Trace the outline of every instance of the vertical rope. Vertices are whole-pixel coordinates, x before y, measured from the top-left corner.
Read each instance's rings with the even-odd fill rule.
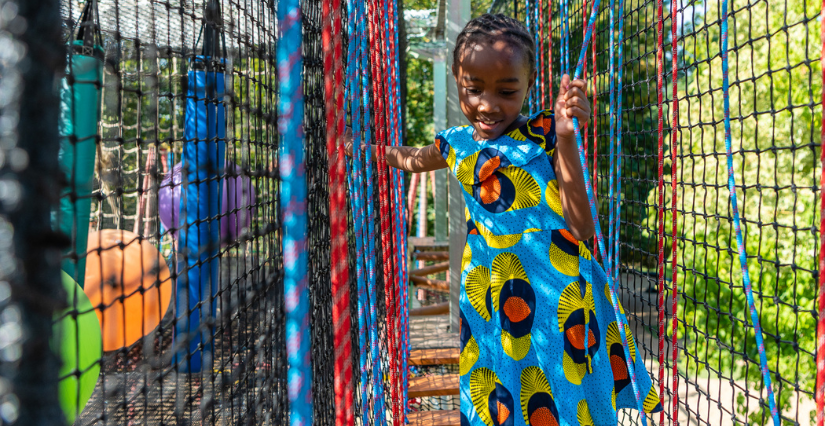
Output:
[[[393,418],[398,418],[398,405],[393,403],[398,400],[397,383],[397,345],[394,309],[396,293],[395,286],[395,262],[393,233],[391,227],[390,205],[395,191],[389,191],[391,176],[387,176],[388,169],[385,157],[386,147],[392,128],[390,108],[391,104],[390,71],[388,61],[389,39],[389,11],[387,1],[381,0],[380,5],[374,0],[372,13],[374,28],[374,33],[377,38],[374,42],[373,56],[376,60],[374,64],[380,77],[372,80],[378,83],[378,90],[374,93],[378,99],[376,111],[380,116],[376,127],[381,136],[378,142],[379,156],[379,169],[381,218],[382,238],[382,258],[384,265],[385,324],[388,361],[389,393]],[[386,88],[384,82],[388,83]]]
[[[363,152],[359,149],[353,149],[352,173],[348,173],[348,181],[350,188],[356,246],[357,295],[359,334],[359,353],[361,412],[361,424],[365,425],[369,424],[368,376],[367,347],[369,343],[369,316],[367,310],[367,281],[366,262],[368,245],[365,240],[366,225],[364,201],[364,175]],[[349,33],[353,35],[348,46],[348,98],[350,103],[351,119],[353,131],[353,145],[357,147],[362,146],[362,124],[363,120],[361,100],[363,95],[362,80],[364,53],[363,38],[363,23],[364,19],[363,0],[349,0],[348,11],[350,17],[358,19],[348,19]]]
[[[610,242],[614,241],[614,233],[615,207],[616,203],[615,198],[615,150],[616,118],[616,103],[615,96],[616,74],[615,51],[616,51],[615,28],[615,16],[616,4],[615,0],[610,0],[609,9],[609,18],[610,22],[609,27],[609,73],[610,77],[609,86],[609,147],[608,190],[608,213],[609,217],[608,228],[608,237]],[[608,251],[601,254],[606,257],[605,264],[607,275],[613,277],[614,258],[612,245],[608,247]]]
[[[679,120],[678,81],[677,16],[678,10],[677,0],[671,0],[671,17],[672,89],[672,96],[671,107],[672,111],[671,126],[671,198],[672,231],[671,252],[672,291],[671,295],[672,341],[671,345],[672,351],[672,424],[678,425],[678,345],[678,300],[677,263],[677,210],[676,206],[677,194],[677,160],[676,156],[677,132]],[[664,395],[660,394],[660,398],[664,399]],[[660,424],[664,422],[660,418]]]
[[[547,20],[550,28],[548,30],[549,34],[548,39],[548,68],[547,83],[548,96],[550,108],[554,108],[555,103],[553,93],[553,47],[552,22],[553,0],[547,0],[547,12],[548,16]]]
[[[396,236],[399,242],[400,249],[396,249],[398,270],[396,287],[399,292],[400,302],[396,312],[400,319],[399,331],[401,342],[400,389],[402,401],[402,409],[399,421],[401,425],[406,424],[407,394],[407,374],[409,350],[408,303],[407,268],[406,261],[407,243],[406,210],[403,196],[405,192],[403,175],[399,169],[393,169],[393,174],[396,181],[394,185],[396,189],[395,205],[397,213],[395,217],[396,221]],[[392,21],[394,25],[391,32],[392,76],[392,98],[394,102],[394,123],[393,128],[395,135],[393,142],[393,146],[400,146],[402,142],[401,104],[398,97],[400,95],[399,80],[398,8],[396,0],[392,0]]]
[[[312,404],[311,387],[312,375],[309,346],[310,338],[307,284],[306,223],[306,204],[297,200],[305,200],[307,195],[305,172],[303,118],[304,105],[301,72],[303,66],[302,53],[302,23],[301,10],[298,0],[283,0],[277,8],[279,27],[282,37],[277,47],[279,86],[279,97],[278,104],[281,151],[279,162],[281,185],[280,205],[283,217],[284,280],[288,369],[288,397],[290,405],[290,426],[312,425]]]
[[[622,121],[623,117],[622,111],[623,107],[623,79],[624,63],[623,59],[624,35],[624,0],[620,0],[617,18],[617,28],[616,43],[617,41],[616,74],[617,85],[616,92],[616,166],[615,170],[616,174],[615,219],[613,223],[615,239],[610,242],[614,245],[613,252],[614,257],[613,268],[613,283],[617,282],[619,278],[620,262],[620,241],[622,194],[622,161],[623,151],[622,147],[623,131]]]
[[[536,38],[536,33],[532,29],[532,24],[534,20],[533,15],[533,9],[531,4],[531,0],[525,0],[525,21],[526,27],[528,31],[533,38],[534,44],[535,46]],[[529,110],[532,111],[535,109],[536,101],[535,103],[536,97],[535,98],[536,88],[534,84],[530,89],[527,96],[528,106]]]
[[[663,53],[664,47],[663,43],[664,19],[663,12],[664,8],[663,0],[656,0],[656,18],[657,44],[656,54],[657,90],[657,120],[658,126],[657,130],[658,152],[658,187],[657,218],[658,232],[657,236],[658,246],[657,278],[658,284],[657,312],[658,316],[658,368],[659,394],[664,396],[664,370],[665,356],[664,352],[665,332],[665,314],[664,310],[665,290],[665,284],[664,241],[665,237],[664,210],[664,132],[663,109]],[[665,409],[660,414],[660,424],[664,422]]]
[[[643,401],[640,397],[633,360],[630,355],[625,327],[626,323],[619,310],[619,303],[612,274],[607,273],[608,283],[611,299],[618,325],[632,387],[639,411],[643,413]],[[580,159],[583,169],[583,174],[591,211],[595,224],[596,237],[601,252],[605,254],[604,238],[599,224],[595,201],[588,171],[578,119],[573,117],[574,130]],[[593,12],[590,17],[582,45],[586,46],[590,41],[595,23],[600,0],[594,0]],[[586,49],[582,49],[580,53],[575,71],[572,77],[574,79],[578,78],[582,71],[583,63],[583,57],[586,53]],[[641,416],[643,425],[647,425],[646,415]]]
[[[542,42],[540,28],[543,28],[543,23],[540,16],[542,0],[534,0],[533,6],[531,9],[531,13],[533,16],[533,30],[532,34],[534,35],[534,63],[538,65],[541,59],[540,54],[540,46]],[[533,105],[531,112],[532,113],[536,111],[541,107],[542,103],[540,95],[540,90],[541,80],[538,72],[537,71],[534,81],[534,86],[532,91]]]
[[[597,77],[596,44],[596,37],[591,37],[592,75],[591,81],[592,87],[591,93],[593,98],[592,117],[598,117],[598,92],[596,83]],[[594,197],[598,197],[598,120],[592,119],[593,131],[592,136],[593,146],[593,185]],[[594,258],[599,255],[594,235],[593,242]],[[598,5],[594,3],[592,8],[593,12],[597,14],[600,12],[597,9]]]
[[[391,198],[394,214],[392,215],[395,259],[395,273],[393,278],[391,316],[390,330],[393,340],[393,388],[392,392],[393,410],[393,419],[397,419],[402,424],[406,424],[406,403],[403,397],[406,378],[404,371],[406,353],[402,331],[401,309],[399,299],[403,299],[400,286],[403,281],[403,258],[406,252],[403,241],[404,225],[404,200],[403,177],[398,169],[392,168],[391,173],[391,181],[392,187]],[[390,143],[393,147],[400,145],[400,108],[398,84],[397,39],[397,5],[395,1],[383,0],[385,15],[385,32],[389,40],[386,47],[386,58],[387,74],[389,83],[388,94],[390,116],[389,127],[391,134]]]
[[[820,160],[821,174],[819,190],[820,204],[820,225],[819,268],[818,272],[819,284],[818,304],[819,312],[817,327],[817,339],[816,362],[817,369],[815,390],[816,410],[817,415],[816,426],[825,426],[825,195],[822,194],[825,187],[825,140],[825,0],[823,0],[820,15],[820,41],[821,45],[820,58],[821,77],[823,84],[821,96],[822,112],[822,119],[820,137]]]
[[[370,76],[378,77],[370,73],[368,52],[372,50],[368,33],[371,29],[368,12],[369,3],[361,5],[361,13],[364,19],[360,20],[361,26],[361,47],[362,53],[361,62],[361,76],[364,140],[365,151],[364,156],[365,165],[364,169],[366,180],[366,194],[365,198],[366,216],[365,215],[367,234],[365,259],[367,266],[367,282],[366,291],[368,307],[367,313],[368,317],[367,330],[369,335],[372,389],[373,406],[371,411],[376,424],[383,425],[384,421],[383,390],[377,328],[378,319],[376,310],[377,300],[375,254],[374,193],[372,158],[371,112],[373,106],[370,104],[369,87]],[[367,404],[369,398],[364,393],[364,398]]]
[[[537,75],[539,82],[539,95],[540,101],[539,105],[542,110],[545,110],[546,93],[545,90],[545,53],[544,49],[545,39],[544,26],[545,22],[544,15],[544,0],[537,0],[538,2],[539,18],[538,19],[540,27],[539,30],[539,43],[536,47],[537,54],[540,54],[538,63],[539,65],[539,71]]]
[[[375,137],[377,147],[376,164],[379,206],[379,223],[381,235],[381,244],[383,281],[385,286],[385,304],[387,305],[386,285],[390,278],[390,250],[388,236],[388,225],[387,186],[385,154],[385,138],[386,128],[383,86],[384,76],[382,70],[382,32],[377,0],[371,0],[367,2],[368,14],[371,71],[373,108],[375,112]],[[375,334],[372,344],[373,358],[374,409],[376,413],[375,423],[379,425],[384,425],[386,421],[384,382],[384,375],[382,361],[380,354],[381,341],[378,337],[378,313],[376,309],[377,289],[373,280],[370,287],[370,308],[373,319],[371,334]],[[374,217],[371,213],[369,222],[374,223]],[[375,241],[373,236],[370,241]]]
[[[331,283],[334,347],[334,374],[335,420],[337,426],[348,426],[354,423],[352,407],[353,396],[352,379],[349,295],[349,276],[346,233],[347,229],[344,180],[345,154],[341,136],[345,132],[344,111],[344,98],[341,53],[341,27],[340,2],[335,0],[324,0],[322,7],[323,26],[324,74],[327,126],[326,130],[328,158],[337,160],[329,163],[331,258]]]
[[[562,41],[561,46],[561,56],[560,60],[561,64],[561,74],[569,74],[569,4],[569,0],[561,0],[561,5],[560,9],[561,17]]]
[[[730,199],[739,257],[742,273],[742,277],[755,334],[760,360],[761,369],[764,385],[768,394],[769,405],[774,424],[776,426],[780,425],[779,417],[772,388],[758,312],[755,306],[749,272],[747,268],[747,256],[742,234],[736,196],[735,179],[733,165],[730,117],[728,45],[728,0],[722,0],[721,43],[723,85],[725,138],[728,172],[728,185],[730,193]]]

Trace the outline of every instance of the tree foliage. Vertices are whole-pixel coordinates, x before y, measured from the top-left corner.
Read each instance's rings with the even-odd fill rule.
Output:
[[[765,342],[769,369],[780,409],[788,410],[799,402],[812,397],[815,379],[815,341],[818,238],[817,185],[819,173],[817,133],[822,124],[815,106],[822,89],[817,49],[819,5],[814,3],[757,1],[742,9],[731,4],[729,23],[730,104],[734,171],[748,267]],[[727,184],[721,47],[721,0],[709,0],[702,9],[691,10],[687,17],[694,20],[684,33],[684,68],[688,74],[679,87],[680,130],[678,137],[679,162],[678,166],[679,246],[680,338],[690,356],[683,356],[680,366],[687,374],[698,373],[747,381],[747,389],[762,389],[758,351],[742,280]],[[737,418],[764,425],[771,418],[765,406],[758,409],[741,394],[737,400]],[[656,190],[651,190],[646,203],[656,204]],[[655,222],[655,209],[649,209],[649,221]],[[799,420],[806,423],[809,413],[799,413]]]

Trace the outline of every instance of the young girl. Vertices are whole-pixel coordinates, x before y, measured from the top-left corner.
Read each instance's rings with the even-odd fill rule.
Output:
[[[472,125],[450,128],[438,134],[434,144],[424,147],[386,147],[388,165],[411,172],[423,172],[448,167],[464,188],[468,232],[462,260],[460,356],[461,424],[474,426],[515,425],[616,425],[618,408],[637,408],[614,310],[610,300],[606,276],[583,241],[594,236],[594,227],[575,140],[573,116],[583,128],[591,116],[585,81],[563,77],[553,112],[543,111],[526,118],[519,113],[536,74],[533,39],[521,23],[503,15],[484,15],[469,22],[455,41],[453,73],[458,88],[461,110]],[[652,414],[662,409],[630,330],[625,328],[644,411]]]

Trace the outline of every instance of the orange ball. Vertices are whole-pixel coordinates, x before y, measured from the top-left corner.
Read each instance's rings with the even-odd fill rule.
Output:
[[[155,246],[147,240],[140,240],[137,235],[129,231],[107,229],[89,234],[84,290],[96,312],[101,326],[104,351],[112,351],[131,345],[157,327],[168,309],[171,298],[172,286],[168,265]]]

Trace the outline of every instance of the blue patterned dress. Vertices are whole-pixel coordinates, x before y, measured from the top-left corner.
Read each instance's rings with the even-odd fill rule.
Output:
[[[637,408],[605,275],[585,243],[579,242],[567,231],[552,160],[555,150],[554,120],[550,111],[533,115],[523,127],[491,141],[474,141],[471,126],[454,127],[438,134],[436,144],[464,190],[468,233],[462,261],[460,385],[462,425],[487,426],[616,425],[618,408]],[[633,341],[630,329],[626,329],[645,412],[661,411],[660,401]]]

